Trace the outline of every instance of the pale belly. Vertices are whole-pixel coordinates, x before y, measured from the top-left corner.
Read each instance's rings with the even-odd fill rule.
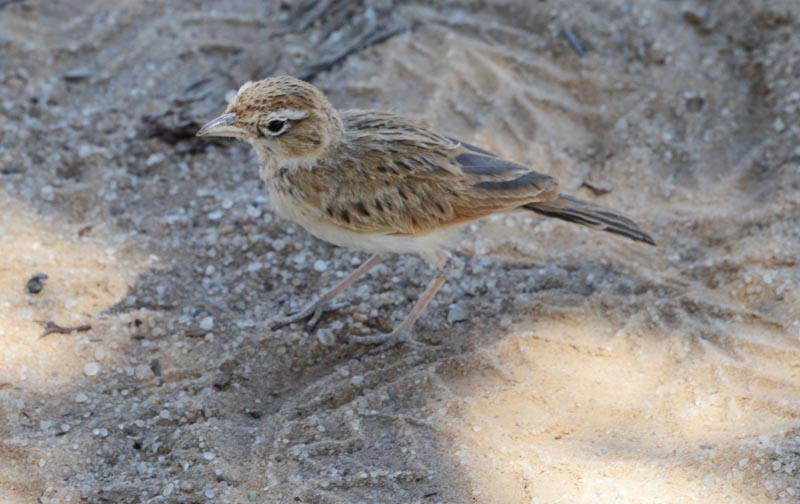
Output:
[[[372,253],[396,253],[403,254],[410,253],[419,255],[429,262],[434,263],[440,262],[440,251],[446,249],[458,239],[460,229],[456,227],[445,228],[422,235],[400,235],[356,233],[340,227],[321,217],[319,213],[312,210],[305,211],[288,195],[269,184],[271,198],[276,211],[282,216],[298,224],[318,239],[340,246],[355,250]]]

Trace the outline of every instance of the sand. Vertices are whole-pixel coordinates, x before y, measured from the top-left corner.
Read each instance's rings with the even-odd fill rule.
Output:
[[[800,502],[800,266],[800,4],[794,1],[501,1],[395,2],[384,0],[182,2],[6,0],[0,8],[0,502],[226,503],[230,502],[741,503]],[[192,137],[199,125],[222,111],[229,94],[247,80],[283,72],[310,78],[340,107],[375,107],[412,115],[443,131],[558,177],[564,190],[619,210],[640,222],[659,241],[657,249],[525,213],[496,216],[468,226],[457,249],[457,269],[415,328],[426,348],[399,347],[378,355],[340,343],[347,335],[389,330],[401,318],[433,272],[416,257],[393,257],[346,294],[352,307],[324,317],[314,333],[297,326],[271,332],[268,321],[298,307],[366,259],[365,255],[329,246],[275,215],[247,145]],[[48,275],[39,293],[26,292],[26,284],[37,272]],[[78,331],[42,336],[47,321]]]

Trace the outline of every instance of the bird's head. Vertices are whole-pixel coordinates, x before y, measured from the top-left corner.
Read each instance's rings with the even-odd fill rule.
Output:
[[[239,138],[248,142],[255,148],[260,158],[281,161],[293,161],[300,162],[317,158],[332,146],[341,141],[343,135],[341,118],[321,91],[311,84],[292,77],[280,76],[243,84],[223,114],[205,125],[198,131],[197,135]]]

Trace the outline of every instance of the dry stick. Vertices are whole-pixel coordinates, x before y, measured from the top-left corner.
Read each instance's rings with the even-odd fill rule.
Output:
[[[578,56],[582,58],[585,53],[585,50],[582,44],[576,34],[572,30],[569,26],[565,26],[562,28],[562,32]]]
[[[52,333],[63,334],[69,334],[73,332],[85,332],[91,330],[92,326],[89,324],[67,327],[61,326],[52,321],[37,321],[37,323],[44,327],[44,331],[39,338],[42,338]]]
[[[310,67],[298,76],[303,80],[311,81],[321,72],[329,70],[351,55],[360,52],[373,45],[381,43],[398,34],[410,28],[410,25],[400,25],[387,30],[380,26],[366,35],[358,39],[343,50],[329,58],[321,60],[309,66]]]

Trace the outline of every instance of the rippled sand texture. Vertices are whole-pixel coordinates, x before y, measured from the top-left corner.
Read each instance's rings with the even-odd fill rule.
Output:
[[[800,7],[797,2],[527,1],[470,2],[310,1],[306,2],[0,1],[0,484],[1,502],[244,502],[723,503],[798,502],[800,490],[800,267]],[[320,343],[389,329],[401,318],[432,272],[415,257],[392,258],[351,291],[353,307],[322,319],[323,338],[297,327],[271,332],[268,320],[296,308],[366,257],[326,245],[274,215],[249,147],[192,137],[199,125],[224,109],[225,98],[245,80],[283,72],[310,78],[340,107],[385,108],[420,117],[439,130],[555,175],[566,192],[621,210],[651,231],[660,245],[655,249],[525,213],[496,216],[470,226],[457,250],[461,263],[417,327],[417,337],[433,345],[370,355],[362,348]],[[91,324],[91,330],[40,337],[46,320],[67,327]],[[49,275],[40,294],[25,293],[25,284],[35,272]]]

